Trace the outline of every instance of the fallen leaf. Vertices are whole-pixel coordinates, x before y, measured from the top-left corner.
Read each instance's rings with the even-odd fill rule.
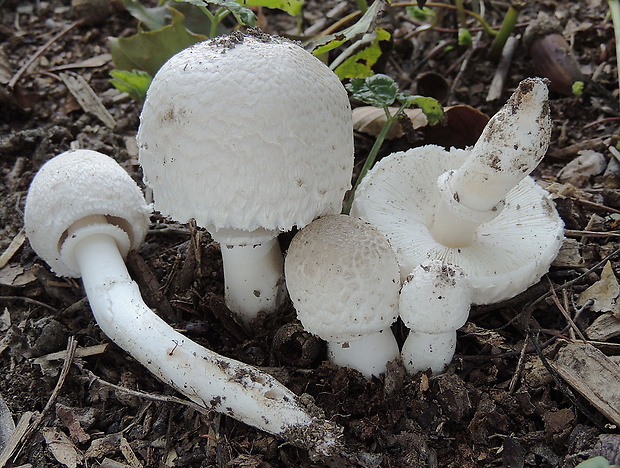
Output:
[[[41,430],[49,450],[57,461],[68,468],[76,468],[78,464],[83,461],[83,456],[66,434],[56,427],[46,427]]]
[[[606,312],[613,311],[615,315],[620,315],[620,309],[617,303],[617,299],[620,294],[620,286],[616,277],[612,269],[611,262],[608,261],[603,268],[600,279],[584,291],[577,299],[577,304],[580,308],[588,301],[592,299],[593,303],[590,309],[596,312]]]

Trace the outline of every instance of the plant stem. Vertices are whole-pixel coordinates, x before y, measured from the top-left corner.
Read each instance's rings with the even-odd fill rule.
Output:
[[[504,18],[500,28],[491,47],[490,54],[491,58],[500,58],[504,46],[508,38],[511,34],[518,19],[521,10],[524,6],[524,3],[520,1],[513,1],[511,4]]]
[[[361,170],[345,204],[343,210],[343,214],[349,214],[354,198],[355,192],[364,177],[374,164],[379,151],[391,127],[398,119],[401,112],[405,109],[404,103],[393,116],[387,106],[383,108],[386,114],[387,120],[376,139]]]

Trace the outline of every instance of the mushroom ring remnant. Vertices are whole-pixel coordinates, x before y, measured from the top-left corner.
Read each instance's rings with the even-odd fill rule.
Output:
[[[387,236],[399,262],[402,282],[421,263],[435,259],[460,267],[467,275],[473,289],[472,300],[474,304],[489,304],[512,297],[538,281],[556,256],[563,238],[563,225],[547,192],[536,184],[530,177],[526,177],[506,195],[503,208],[497,216],[479,226],[470,245],[459,247],[448,247],[435,240],[429,230],[434,221],[435,207],[442,201],[436,180],[445,172],[459,168],[468,157],[470,151],[457,149],[447,151],[437,146],[425,146],[390,155],[382,159],[363,180],[358,189],[351,213],[371,223]]]
[[[193,217],[199,226],[206,228],[222,247],[227,306],[249,324],[259,311],[273,312],[285,296],[281,253],[275,236],[296,226],[301,228],[319,216],[340,212],[345,192],[349,189],[353,163],[353,135],[351,110],[347,93],[337,76],[323,63],[295,42],[256,31],[215,38],[196,44],[176,54],[157,72],[148,91],[138,132],[139,156],[145,182],[153,191],[155,209],[179,222],[187,222]]]

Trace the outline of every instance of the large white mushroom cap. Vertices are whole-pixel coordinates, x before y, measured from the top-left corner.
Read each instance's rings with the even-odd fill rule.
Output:
[[[398,305],[400,285],[398,264],[387,240],[375,227],[356,218],[345,215],[331,215],[319,219],[308,225],[295,236],[287,252],[285,263],[285,274],[287,287],[298,316],[305,329],[327,341],[336,342],[346,342],[387,329],[398,317]]]
[[[214,234],[221,230],[239,236],[245,231],[271,232],[288,231],[294,226],[303,227],[318,216],[340,212],[344,193],[349,189],[353,160],[353,136],[351,111],[347,93],[336,75],[322,62],[294,42],[258,32],[247,34],[237,33],[199,43],[176,54],[158,71],[149,89],[142,114],[138,137],[140,162],[143,168],[146,182],[153,190],[156,209],[180,222],[186,222],[191,218]],[[255,242],[257,237],[249,237],[246,242]]]
[[[63,153],[49,160],[38,172],[30,186],[26,202],[24,220],[26,234],[35,252],[50,265],[51,269],[59,276],[80,277],[80,272],[72,250],[73,240],[67,233],[68,229],[81,220],[90,216],[104,215],[109,223],[94,228],[113,236],[122,255],[126,255],[129,250],[139,247],[144,240],[148,229],[150,210],[138,186],[115,160],[96,151],[81,149]]]
[[[545,274],[559,250],[563,237],[563,225],[547,192],[538,186],[531,177],[526,177],[506,195],[504,208],[495,218],[479,226],[470,245],[452,248],[435,241],[430,232],[436,207],[440,201],[440,193],[437,186],[438,177],[448,171],[458,169],[469,155],[469,151],[457,149],[446,151],[439,146],[430,145],[392,154],[379,161],[363,180],[357,190],[351,213],[373,224],[387,236],[397,256],[403,281],[416,266],[428,260],[437,259],[462,268],[468,277],[473,289],[473,304],[489,304],[512,297],[534,284]]]

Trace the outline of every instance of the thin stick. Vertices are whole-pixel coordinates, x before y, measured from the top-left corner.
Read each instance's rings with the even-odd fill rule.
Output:
[[[67,377],[73,361],[77,347],[77,342],[74,336],[69,337],[66,353],[67,353],[57,383],[41,413],[37,415],[32,423],[28,427],[21,438],[19,449],[16,452],[15,457],[17,457],[24,448],[30,438],[40,426],[45,416],[50,412],[56,401]]]
[[[7,87],[10,91],[15,87],[16,83],[35,61],[52,45],[59,39],[74,28],[84,21],[81,19],[75,21],[48,40],[45,44],[38,49],[14,75],[8,83]]]

